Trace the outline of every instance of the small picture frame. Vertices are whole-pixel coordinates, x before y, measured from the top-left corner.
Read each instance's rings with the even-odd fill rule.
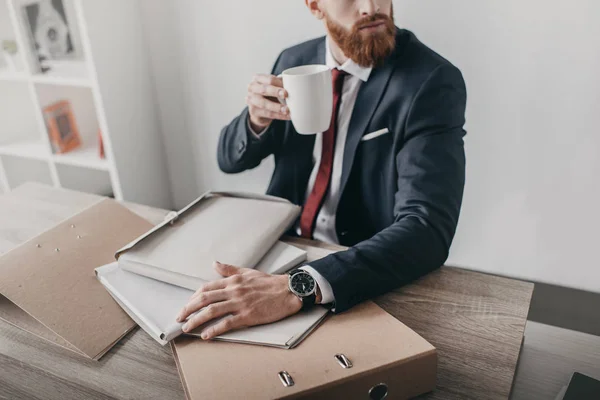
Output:
[[[53,150],[55,154],[65,153],[73,150],[81,146],[81,139],[73,112],[69,101],[63,100],[48,106],[43,109],[44,116]]]

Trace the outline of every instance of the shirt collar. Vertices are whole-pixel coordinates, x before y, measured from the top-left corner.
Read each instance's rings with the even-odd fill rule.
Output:
[[[337,68],[357,77],[365,83],[368,79],[372,70],[372,67],[363,67],[355,63],[353,60],[349,59],[340,66],[338,62],[334,58],[331,52],[329,42],[330,38],[328,36],[326,39],[326,53],[325,58],[327,66],[332,69]]]

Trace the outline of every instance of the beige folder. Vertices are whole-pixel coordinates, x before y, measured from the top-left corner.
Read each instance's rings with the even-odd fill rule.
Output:
[[[111,297],[97,280],[94,271],[96,267],[114,261],[114,253],[125,244],[151,228],[152,224],[110,199],[102,199],[97,203],[0,257],[0,317],[10,323],[47,340],[92,359],[98,359],[104,354],[121,338],[136,325]]]
[[[171,344],[182,383],[188,400],[218,399],[356,399],[408,399],[433,390],[436,382],[437,357],[435,348],[420,336],[372,302],[366,302],[344,313],[330,317],[295,349],[288,350],[214,341],[205,341],[185,336],[177,337]]]

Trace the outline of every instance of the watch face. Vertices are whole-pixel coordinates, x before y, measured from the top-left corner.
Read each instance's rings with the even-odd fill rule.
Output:
[[[315,281],[309,273],[305,272],[301,272],[294,274],[291,278],[290,283],[290,287],[294,293],[300,296],[307,296],[313,293],[315,289]]]

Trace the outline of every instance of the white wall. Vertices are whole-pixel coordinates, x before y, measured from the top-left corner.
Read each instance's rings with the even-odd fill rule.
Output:
[[[180,209],[197,197],[199,192],[196,179],[195,151],[191,143],[195,131],[187,126],[186,114],[193,112],[193,105],[188,108],[184,98],[183,78],[181,74],[181,47],[187,44],[184,35],[179,39],[181,33],[178,26],[176,2],[161,0],[140,0],[145,33],[150,52],[150,59],[155,85],[155,93],[160,109],[159,117],[169,172],[174,209]]]
[[[398,2],[397,11],[405,25],[417,32],[420,38],[458,65],[466,77],[468,93],[467,184],[462,216],[449,263],[491,272],[600,292],[600,267],[598,259],[600,229],[600,2],[593,0],[558,1],[554,0],[454,1],[403,0]]]
[[[587,289],[600,292],[600,273],[595,248],[600,235],[600,138],[598,134],[600,122],[600,3],[594,0],[557,1],[553,0],[508,1],[442,0],[394,0],[397,23],[414,31],[420,39],[456,64],[464,73],[468,87],[467,136],[468,180],[462,216],[450,259],[451,264],[502,274]],[[223,1],[176,0],[171,2],[175,9],[180,45],[181,79],[185,91],[186,125],[190,131],[195,151],[198,189],[230,189],[264,191],[272,168],[270,160],[255,171],[227,177],[218,171],[215,152],[220,129],[243,109],[246,87],[254,73],[269,71],[279,51],[285,47],[323,34],[323,27],[306,11],[303,0],[245,0]]]

